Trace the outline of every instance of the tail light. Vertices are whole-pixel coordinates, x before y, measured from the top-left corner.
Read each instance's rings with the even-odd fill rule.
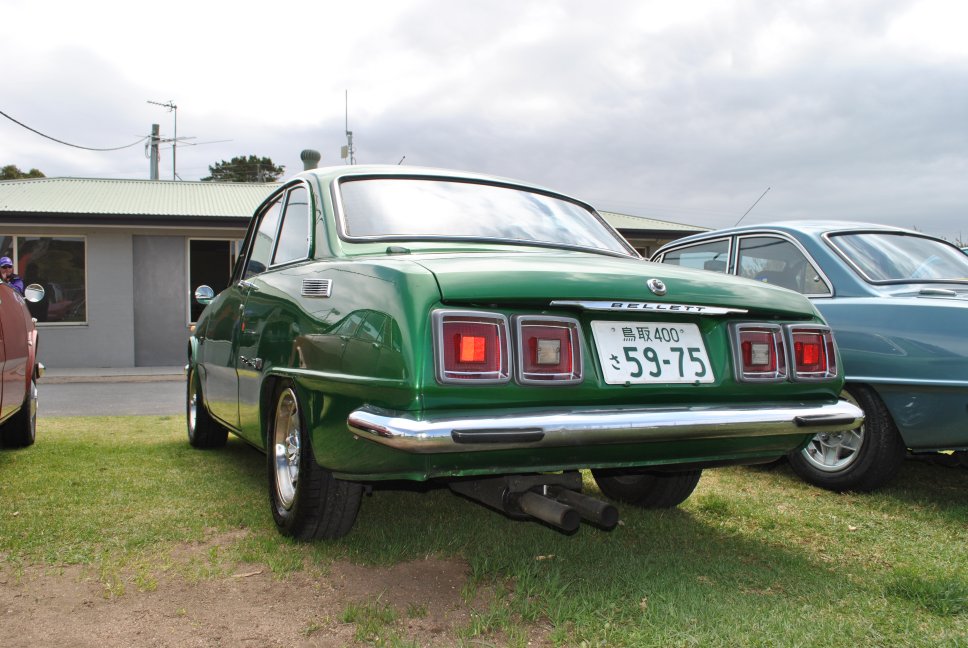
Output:
[[[798,381],[825,380],[837,377],[836,351],[832,332],[828,327],[792,325],[787,328],[791,352],[791,359],[793,379]]]
[[[765,324],[734,324],[731,329],[736,363],[736,372],[737,380],[744,382],[771,381],[784,381],[787,376],[786,357],[783,332],[781,326]]]
[[[506,383],[510,379],[508,329],[507,319],[501,314],[447,311],[434,312],[434,328],[436,352],[436,363],[438,380],[443,383]]]
[[[572,319],[564,318],[529,316],[519,316],[514,318],[517,350],[516,381],[522,384],[574,384],[582,381],[582,362],[579,327],[578,322]]]

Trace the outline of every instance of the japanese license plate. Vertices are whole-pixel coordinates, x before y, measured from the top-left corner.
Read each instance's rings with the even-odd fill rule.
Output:
[[[592,321],[592,330],[606,384],[681,383],[707,383],[715,380],[702,337],[697,325],[665,322],[617,321]]]

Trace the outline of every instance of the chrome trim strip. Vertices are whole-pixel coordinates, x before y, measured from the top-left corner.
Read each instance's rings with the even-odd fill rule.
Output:
[[[361,438],[411,453],[463,452],[664,441],[832,432],[852,429],[863,423],[863,411],[843,400],[832,403],[808,405],[800,403],[754,406],[689,406],[642,408],[576,408],[560,411],[530,409],[499,415],[491,411],[460,412],[446,411],[426,414],[392,411],[366,406],[349,413],[347,427]],[[523,429],[532,432],[537,441],[503,441],[500,434],[519,435]],[[469,443],[465,440],[476,432],[482,435],[482,442]]]
[[[626,312],[630,311],[665,312],[677,314],[709,315],[744,314],[749,312],[744,309],[697,305],[677,304],[650,302],[602,301],[566,300],[553,300],[550,305],[557,306],[577,307],[585,310],[602,311],[617,311]]]

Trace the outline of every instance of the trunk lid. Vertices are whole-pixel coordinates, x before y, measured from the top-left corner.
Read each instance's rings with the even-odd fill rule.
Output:
[[[536,303],[547,304],[553,300],[568,300],[646,302],[744,308],[752,312],[799,317],[816,313],[806,298],[795,292],[758,282],[730,277],[722,274],[633,259],[574,252],[530,252],[521,252],[415,256],[410,259],[432,273],[436,279],[444,302],[450,304]],[[665,295],[656,295],[646,284],[651,279],[661,279],[667,290]]]

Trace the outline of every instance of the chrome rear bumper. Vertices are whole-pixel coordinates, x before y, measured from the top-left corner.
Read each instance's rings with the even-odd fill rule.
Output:
[[[695,406],[636,408],[574,408],[567,411],[521,410],[503,414],[480,411],[465,412],[455,411],[413,414],[364,406],[352,412],[347,419],[348,428],[360,437],[411,453],[440,453],[661,441],[800,434],[843,431],[855,428],[863,422],[863,410],[845,401],[825,404],[797,404],[736,407],[724,406]]]

